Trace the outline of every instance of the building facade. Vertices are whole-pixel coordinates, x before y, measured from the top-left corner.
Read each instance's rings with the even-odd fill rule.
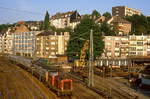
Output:
[[[3,34],[0,34],[0,53],[4,53],[4,38]]]
[[[75,28],[76,25],[80,23],[81,16],[80,15],[77,11],[71,11],[73,12],[59,13],[58,13],[50,18],[50,21],[51,25],[56,27],[57,28],[64,28],[68,27]]]
[[[141,12],[138,10],[131,8],[130,8],[126,6],[115,6],[117,7],[112,7],[112,16],[121,16],[119,17],[131,16],[135,14],[140,15],[141,15]]]
[[[0,35],[0,52],[2,53],[13,54],[13,38],[12,34],[13,34],[10,30],[12,29],[8,28],[8,30],[4,33]]]
[[[104,39],[105,44],[104,53],[103,52],[102,57],[107,58],[122,58],[133,57],[146,56],[150,56],[150,35],[130,35],[128,36],[105,36]]]
[[[129,42],[130,40],[129,45],[129,56],[132,56],[130,57],[135,56],[150,56],[150,44],[149,46],[150,42],[150,36],[144,35],[137,36],[135,35],[131,35],[133,36],[129,36]]]
[[[112,65],[121,66],[129,66],[131,62],[130,59],[131,58],[146,57],[150,57],[150,35],[131,35],[127,36],[105,36],[104,38],[105,46],[104,51],[101,57],[100,58],[96,60],[96,65],[99,66],[108,66]]]
[[[128,21],[122,18],[117,16],[113,16],[110,20],[109,19],[107,23],[113,26],[113,27],[117,32],[118,34],[116,35],[128,35],[131,31],[131,23]]]
[[[105,36],[104,39],[105,44],[104,53],[102,54],[103,56],[101,57],[108,58],[118,58],[123,57],[121,58],[126,58],[127,55],[128,57],[128,37],[126,36]]]
[[[13,53],[14,55],[18,55],[30,57],[34,57],[35,55],[35,42],[36,44],[35,39],[35,35],[39,33],[39,31],[30,31],[28,27],[25,23],[26,22],[19,22],[17,26],[16,26],[14,31],[13,32]]]
[[[49,32],[41,32],[40,34],[36,35],[36,57],[45,58],[56,58],[58,54],[59,55],[64,55],[66,50],[67,50],[67,45],[69,38],[69,33],[67,32],[62,33],[58,33],[51,31],[47,31]]]
[[[8,29],[4,35],[3,34],[4,40],[4,48],[3,46],[4,51],[2,52],[9,54],[13,54],[13,33],[12,33],[10,28],[8,28]]]
[[[13,38],[14,36],[13,40],[14,46],[13,45],[14,54],[17,55],[25,56],[30,57],[34,57],[35,51],[35,35],[39,32],[35,31],[30,31],[28,32],[20,32],[14,33]]]

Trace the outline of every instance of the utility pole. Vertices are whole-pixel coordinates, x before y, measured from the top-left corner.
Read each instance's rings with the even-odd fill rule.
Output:
[[[88,86],[90,87],[94,86],[94,82],[93,79],[94,81],[93,76],[94,76],[93,73],[93,56],[94,58],[93,51],[93,30],[91,30],[90,37],[90,52],[89,65],[89,79]]]

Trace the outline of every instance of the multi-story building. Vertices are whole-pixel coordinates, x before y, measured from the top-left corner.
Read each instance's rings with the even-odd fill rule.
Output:
[[[3,34],[0,34],[0,53],[3,53],[4,51],[4,38]]]
[[[142,56],[150,56],[150,36],[148,35],[130,35],[128,36],[105,36],[104,39],[105,45],[104,52],[102,57],[109,58],[122,58],[133,57],[137,56],[135,57]]]
[[[35,47],[35,34],[38,32],[32,31],[28,32],[24,32],[14,33],[14,47],[13,48],[15,56],[16,55],[18,55],[30,57],[34,57]]]
[[[149,56],[150,54],[150,44],[149,46],[150,40],[150,36],[142,35],[139,36],[135,35],[130,35],[129,38],[129,56]]]
[[[121,57],[125,58],[128,54],[128,37],[124,36],[105,36],[104,38],[105,46],[103,56],[105,58],[117,58]]]
[[[80,23],[81,16],[80,15],[77,11],[71,11],[73,12],[59,13],[58,13],[50,18],[50,21],[51,25],[56,27],[57,28],[64,28],[68,27],[75,28],[76,25]]]
[[[130,31],[131,33],[131,23],[128,21],[122,18],[117,16],[113,16],[110,20],[109,19],[107,23],[113,26],[113,28],[117,31],[118,35],[128,35],[129,33]]]
[[[24,23],[20,23],[22,24],[18,24],[20,25],[16,27],[16,29],[13,34],[13,54],[18,55],[30,57],[34,57],[35,53],[35,35],[39,33],[39,31],[29,31],[29,30],[25,24]]]
[[[56,58],[56,55],[64,55],[66,50],[67,50],[67,43],[69,39],[69,33],[67,32],[62,33],[58,33],[51,31],[47,31],[49,32],[41,32],[40,34],[36,35],[36,57],[45,58]]]
[[[131,16],[135,14],[140,15],[141,15],[141,12],[138,10],[131,8],[130,8],[126,6],[115,6],[117,7],[112,7],[112,16],[121,16],[119,17]]]
[[[4,33],[0,35],[0,52],[3,53],[12,54],[13,52],[13,48],[12,50],[13,46],[13,38],[12,33],[10,28],[8,28],[8,30],[4,32]]]
[[[12,54],[13,54],[13,33],[11,32],[11,28],[8,28],[8,29],[4,35],[3,34],[4,42],[3,53]]]
[[[124,36],[121,38],[121,42],[119,43],[121,43],[120,50],[120,57],[126,58],[128,56],[129,48],[129,41],[128,36]]]
[[[111,65],[124,66],[130,65],[131,61],[127,59],[133,57],[133,58],[140,57],[146,57],[150,56],[150,35],[130,35],[128,36],[105,36],[104,39],[105,44],[104,53],[103,53],[101,58],[98,60],[96,61],[97,65],[104,66],[104,65],[107,66]]]

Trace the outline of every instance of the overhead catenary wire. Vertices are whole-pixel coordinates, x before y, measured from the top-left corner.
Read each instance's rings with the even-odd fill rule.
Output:
[[[44,18],[44,13],[36,12],[27,10],[23,10],[14,8],[4,7],[0,5],[0,10],[4,10],[6,14],[6,11],[10,11],[11,13],[15,13],[11,15],[11,17],[10,17],[6,15],[3,17],[4,16],[0,16],[1,17],[0,24],[9,23],[14,23],[20,20],[34,20],[32,19],[36,20],[35,19],[39,20],[39,16],[42,18],[43,16]],[[29,14],[25,16],[24,17],[25,14]],[[34,18],[37,17],[38,17],[38,18]],[[11,18],[11,20],[9,19]],[[4,21],[5,20],[7,21]]]
[[[13,11],[17,12],[21,12],[30,14],[39,15],[43,15],[43,14],[38,12],[34,12],[30,11],[17,9],[4,7],[0,6],[0,9]]]

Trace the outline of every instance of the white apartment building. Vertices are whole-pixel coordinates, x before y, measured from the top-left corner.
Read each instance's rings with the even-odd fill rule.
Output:
[[[150,35],[131,35],[127,36],[105,36],[104,39],[105,45],[104,54],[103,52],[102,57],[107,58],[123,58],[139,56],[150,56]]]
[[[0,35],[0,52],[3,53],[12,54],[13,52],[13,37],[12,32],[9,31],[12,29],[8,28],[8,31],[7,29],[6,33]]]
[[[149,42],[150,44],[150,36],[146,35],[142,35],[138,36],[134,35],[131,36],[130,34],[129,38],[129,42],[130,40],[129,45],[129,56],[149,56],[150,54],[149,55],[150,51],[150,47]]]
[[[76,25],[80,23],[80,21],[81,17],[77,11],[72,11],[70,12],[62,13],[58,13],[50,18],[50,21],[51,25],[56,27],[57,28],[62,28],[71,27],[72,29],[75,28]]]
[[[0,34],[0,53],[3,53],[4,51],[4,38],[3,34]]]

